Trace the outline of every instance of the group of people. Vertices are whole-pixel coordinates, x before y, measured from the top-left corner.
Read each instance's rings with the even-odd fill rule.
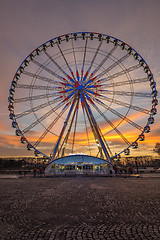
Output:
[[[41,166],[39,169],[35,168],[33,170],[33,176],[36,177],[37,175],[38,173],[41,178],[44,174],[44,170]]]
[[[23,171],[19,170],[19,176],[22,177],[26,177],[27,172],[25,171]]]
[[[33,176],[35,177],[39,176],[40,177],[44,176],[44,168],[42,167],[41,166],[38,170],[36,167],[33,169]],[[20,178],[25,177],[26,177],[28,172],[29,175],[28,176],[30,175],[30,171],[28,170],[29,171],[23,170],[24,171],[20,170],[19,171],[19,176]]]
[[[132,166],[129,166],[127,170],[127,168],[121,168],[116,165],[114,166],[113,167],[114,172],[115,170],[115,174],[128,174],[126,173],[131,174],[133,173],[133,170]]]

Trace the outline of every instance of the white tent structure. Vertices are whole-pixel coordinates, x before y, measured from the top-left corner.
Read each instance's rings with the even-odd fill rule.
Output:
[[[69,155],[71,156],[66,156],[55,160],[53,161],[46,167],[45,172],[45,176],[51,176],[57,174],[92,174],[109,173],[112,168],[111,164],[109,163],[105,160],[95,157],[84,155]]]

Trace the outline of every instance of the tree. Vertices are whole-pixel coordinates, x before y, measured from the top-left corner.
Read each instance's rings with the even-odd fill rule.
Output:
[[[153,151],[159,154],[160,156],[160,143],[156,143],[155,148],[154,147]]]

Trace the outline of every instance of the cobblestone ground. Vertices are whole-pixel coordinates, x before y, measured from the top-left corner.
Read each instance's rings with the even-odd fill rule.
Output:
[[[160,227],[159,223],[160,217],[160,178],[112,178],[76,177],[78,178],[69,177],[67,178],[35,178],[7,179],[0,179],[0,214],[1,218],[0,231],[0,239],[3,240],[13,239],[18,240],[55,240],[71,239],[75,240],[86,239],[139,239],[160,239]]]

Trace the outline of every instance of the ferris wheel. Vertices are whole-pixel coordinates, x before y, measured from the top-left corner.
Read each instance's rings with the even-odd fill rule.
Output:
[[[137,149],[140,141],[144,141],[147,133],[150,132],[150,125],[154,123],[154,116],[157,112],[156,107],[158,103],[156,85],[152,72],[146,62],[138,52],[126,43],[114,37],[103,34],[91,32],[77,32],[64,35],[51,39],[38,47],[28,55],[19,67],[15,74],[10,87],[8,102],[9,116],[12,121],[12,127],[15,128],[15,134],[19,137],[22,144],[26,144],[27,149],[34,151],[35,156],[41,154],[52,160],[66,155],[78,153],[83,153],[105,159],[110,162],[114,158],[119,158],[122,153],[129,156],[131,149]]]

